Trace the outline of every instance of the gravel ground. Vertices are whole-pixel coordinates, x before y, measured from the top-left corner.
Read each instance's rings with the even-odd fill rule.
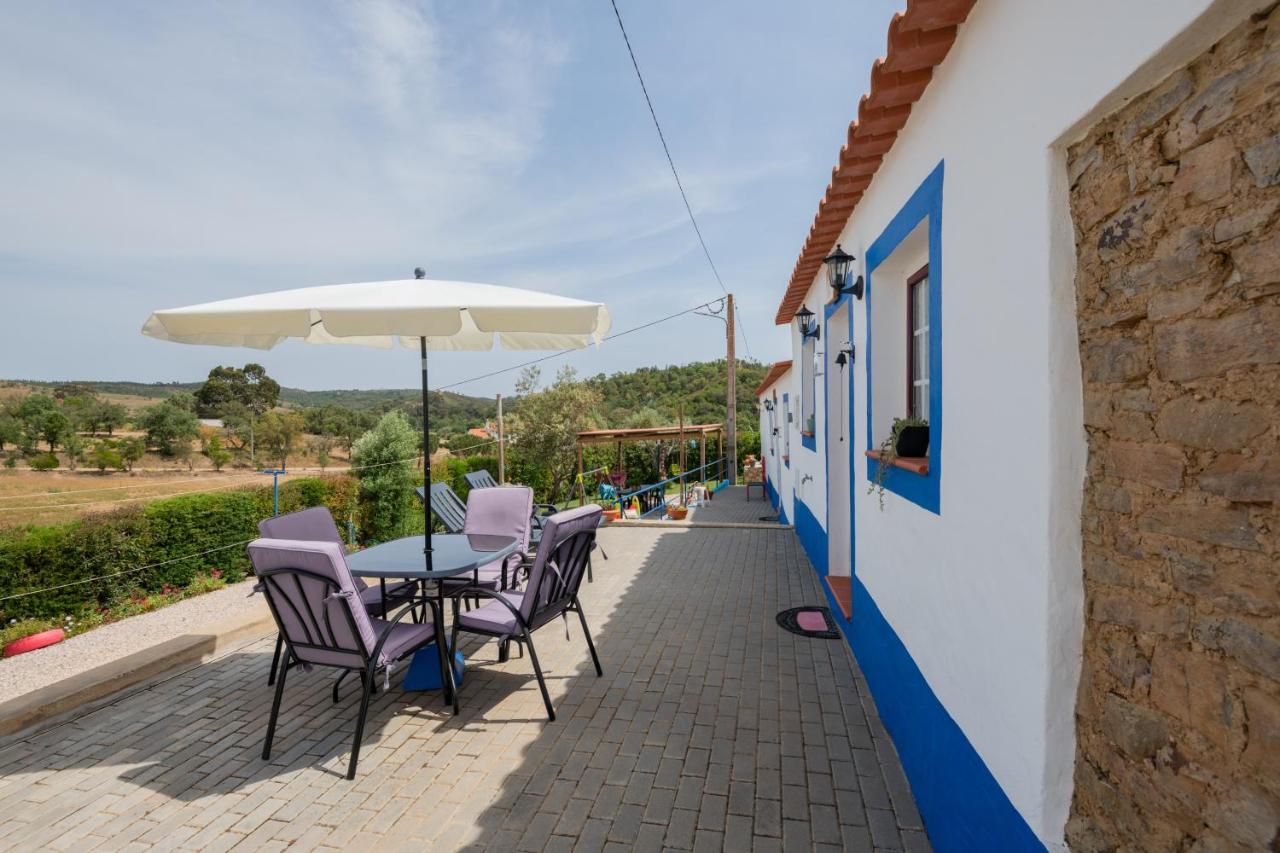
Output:
[[[0,702],[7,701],[23,694],[189,633],[198,632],[219,621],[260,609],[265,616],[267,612],[265,601],[261,596],[248,597],[255,581],[251,579],[214,592],[192,598],[158,610],[128,618],[78,635],[53,646],[0,661]]]

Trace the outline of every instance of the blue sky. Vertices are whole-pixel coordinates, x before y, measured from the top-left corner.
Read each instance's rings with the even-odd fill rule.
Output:
[[[289,287],[407,277],[420,264],[433,276],[535,288],[607,302],[619,331],[721,295],[685,215],[607,0],[521,2],[135,3],[12,4],[0,32],[0,187],[0,304],[11,318],[0,341],[0,378],[197,380],[216,364],[258,360],[283,383],[304,388],[413,387],[417,360],[402,353],[287,343],[270,352],[174,345],[141,337],[139,327],[152,309]],[[747,349],[762,362],[786,357],[786,335],[772,323],[775,310],[886,32],[898,2],[690,2],[619,0],[620,9],[695,213],[723,278],[738,299]],[[717,321],[689,316],[560,360],[588,374],[722,357],[724,332]],[[532,354],[497,351],[433,356],[433,384],[452,383],[523,361]],[[512,391],[515,373],[458,388],[478,395]]]

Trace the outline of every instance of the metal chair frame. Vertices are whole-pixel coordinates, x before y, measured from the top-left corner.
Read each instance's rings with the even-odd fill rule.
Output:
[[[582,578],[581,571],[572,589],[557,565],[574,566],[576,561],[587,562],[595,542],[596,530],[583,530],[569,535],[554,545],[538,584],[524,592],[524,596],[533,596],[534,605],[528,621],[512,602],[498,593],[482,587],[468,587],[458,593],[493,599],[501,603],[515,618],[520,635],[472,627],[460,628],[458,621],[458,598],[454,597],[454,616],[450,648],[455,648],[459,631],[498,638],[500,646],[500,660],[507,660],[507,643],[513,640],[528,647],[533,668],[550,721],[555,721],[555,713],[532,639],[532,632],[565,613],[572,611],[578,615],[597,675],[602,678],[603,672],[576,589]],[[541,605],[537,604],[543,585],[552,583],[547,602]]]
[[[338,645],[328,607],[323,610],[323,626],[311,613],[311,620],[306,619],[285,590],[283,578],[291,578],[299,597],[305,598],[300,576],[323,583],[327,598],[337,597],[345,600],[344,613],[350,635],[358,640],[361,636],[352,610],[353,604],[331,577],[316,572],[293,568],[262,570],[258,575],[272,613],[283,637],[285,622],[281,617],[276,598],[289,606],[307,638],[306,642],[285,641],[288,650],[284,666],[279,670],[262,756],[264,761],[269,760],[288,670],[302,662],[294,652],[294,648],[326,651],[346,655],[358,654],[362,664],[349,666],[332,663],[307,662],[315,666],[324,666],[344,670],[333,688],[333,702],[338,703],[338,688],[346,674],[358,671],[362,680],[362,695],[346,778],[354,780],[371,696],[376,692],[375,680],[378,671],[387,669],[387,665],[378,663],[384,645],[401,619],[415,611],[416,603],[405,608],[389,620],[390,624],[383,630],[371,653],[361,642],[356,650]],[[433,637],[406,650],[401,658],[431,643],[436,643],[442,673],[446,672],[442,616],[436,601],[426,597],[422,602],[431,610],[434,629]],[[452,702],[455,715],[459,710],[456,690],[446,678],[444,691],[446,704]]]

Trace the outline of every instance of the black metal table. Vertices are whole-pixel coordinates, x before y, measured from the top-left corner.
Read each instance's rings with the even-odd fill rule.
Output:
[[[433,534],[432,539],[432,569],[427,571],[424,551],[425,536],[411,536],[379,544],[347,556],[347,565],[353,575],[379,581],[385,613],[386,599],[386,580],[401,579],[419,581],[425,598],[427,581],[435,581],[440,617],[437,627],[437,642],[444,644],[444,579],[460,576],[497,560],[503,559],[516,551],[518,543],[516,537],[475,534]],[[447,677],[442,674],[447,700],[454,701],[453,668],[450,664]]]

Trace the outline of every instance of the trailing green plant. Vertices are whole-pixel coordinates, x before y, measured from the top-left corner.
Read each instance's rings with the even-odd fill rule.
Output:
[[[903,430],[910,427],[928,427],[928,420],[911,417],[894,419],[890,432],[881,443],[878,450],[879,454],[877,467],[875,475],[868,485],[868,494],[876,493],[880,510],[883,511],[885,490],[884,486],[890,470],[898,457],[897,452],[897,444]]]

